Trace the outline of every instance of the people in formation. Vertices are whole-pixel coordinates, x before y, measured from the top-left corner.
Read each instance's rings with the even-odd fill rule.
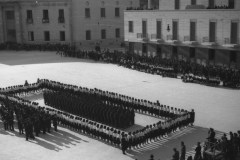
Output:
[[[110,63],[118,64],[118,65],[132,69],[152,74],[156,74],[165,77],[169,77],[176,78],[181,75],[183,82],[190,82],[213,86],[217,86],[221,85],[227,87],[240,88],[240,70],[227,67],[218,66],[214,65],[203,65],[184,60],[163,58],[159,55],[154,57],[144,56],[139,55],[132,53],[114,50],[113,52],[108,49],[101,49],[100,44],[96,45],[95,49],[90,50],[78,49],[73,45],[67,44],[21,44],[9,43],[0,44],[0,50],[8,49],[17,50],[23,50],[55,51],[59,55],[66,57],[84,58],[91,59],[97,61],[101,60]]]
[[[0,99],[1,104],[0,107],[0,115],[4,124],[4,129],[7,130],[14,131],[14,115],[16,116],[17,126],[18,126],[19,134],[24,134],[25,132],[26,140],[32,139],[36,139],[35,138],[36,135],[38,137],[40,133],[46,134],[46,132],[50,133],[51,129],[51,123],[53,123],[56,129],[57,124],[58,124],[56,115],[52,115],[47,112],[44,111],[44,108],[40,107],[36,107],[36,104],[32,105],[32,102],[22,99],[18,98],[14,98],[6,96],[1,96]]]
[[[0,89],[0,101],[2,105],[1,108],[1,117],[5,117],[2,111],[7,112],[11,111],[2,108],[9,108],[7,104],[11,104],[12,110],[16,113],[17,117],[19,131],[22,135],[24,128],[27,138],[34,138],[32,133],[35,132],[35,136],[38,136],[40,132],[45,133],[50,131],[52,121],[55,130],[57,130],[57,126],[58,122],[64,126],[80,132],[122,148],[124,154],[127,149],[142,147],[141,146],[150,142],[162,138],[175,131],[194,123],[195,115],[193,110],[189,112],[185,110],[167,106],[162,104],[158,101],[156,102],[152,102],[123,95],[96,89],[90,89],[62,83],[45,79],[38,79],[37,83],[30,84],[17,86],[12,86]],[[125,132],[111,124],[107,125],[99,121],[79,115],[75,115],[77,108],[70,106],[71,110],[65,111],[53,106],[53,108],[41,107],[35,102],[32,102],[19,98],[30,93],[35,93],[43,90],[47,93],[56,92],[57,95],[61,93],[61,94],[79,98],[81,96],[92,101],[92,97],[97,98],[99,102],[109,108],[116,107],[115,113],[119,114],[117,107],[122,106],[130,113],[137,112],[157,117],[163,119],[156,123],[135,131],[133,132]],[[44,97],[52,100],[47,100],[46,103],[52,103],[56,105],[60,100],[55,101],[52,95],[48,95]],[[91,112],[106,112],[104,111],[94,110]],[[113,120],[112,124],[117,123],[117,120]],[[135,123],[132,117],[131,118],[131,123]],[[107,114],[105,118],[112,114]],[[91,97],[89,99],[85,97],[87,96]],[[66,103],[63,100],[62,103]],[[112,104],[110,106],[106,104]],[[90,112],[86,110],[85,112]]]

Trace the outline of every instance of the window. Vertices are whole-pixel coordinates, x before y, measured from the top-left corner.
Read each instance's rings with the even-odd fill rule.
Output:
[[[142,36],[143,38],[147,38],[147,22],[148,21],[144,20],[142,22]]]
[[[90,18],[90,8],[85,8],[85,18]]]
[[[92,31],[88,30],[86,32],[86,40],[91,40],[91,32]]]
[[[116,38],[120,38],[120,28],[116,28],[115,33]]]
[[[119,8],[115,8],[115,17],[120,17],[120,9]]]
[[[209,29],[209,42],[215,42],[216,40],[216,22],[210,22]]]
[[[28,41],[34,41],[34,32],[33,31],[29,31],[28,34]]]
[[[129,26],[129,32],[131,33],[135,32],[133,30],[133,21],[130,21],[128,22]]]
[[[44,40],[46,41],[50,41],[50,32],[48,31],[44,31]]]
[[[190,24],[190,41],[196,41],[196,22],[195,21],[191,21]]]
[[[32,10],[27,10],[27,19],[33,19],[32,14]]]
[[[214,9],[215,7],[215,0],[207,0],[209,1],[208,4],[209,2],[209,7],[210,9]]]
[[[107,30],[103,29],[101,31],[101,39],[106,39],[106,31]]]
[[[100,12],[101,18],[105,18],[106,17],[105,12],[105,8],[101,8],[101,14]]]
[[[64,15],[64,9],[59,9],[59,13],[58,22],[60,23],[64,23],[65,22]]]
[[[162,37],[162,22],[158,20],[157,22],[156,31],[156,35],[157,33],[156,37],[157,39],[161,39]]]
[[[230,51],[230,62],[235,62],[233,63],[237,62],[237,52],[235,51]]]
[[[174,40],[178,40],[178,21],[173,21],[172,27],[173,25],[172,34],[173,34],[172,39]]]
[[[28,24],[32,24],[33,22],[32,10],[27,10],[27,22]]]
[[[212,61],[215,59],[215,50],[213,49],[209,49],[208,56],[209,60]]]
[[[228,3],[230,9],[234,9],[235,7],[235,0],[230,0],[228,1],[229,5]]]
[[[238,42],[238,34],[239,36],[238,29],[238,22],[231,22],[231,31],[230,40],[231,44],[237,44]]]
[[[15,19],[15,15],[13,14],[16,12],[12,11],[5,11],[7,21],[8,20],[14,20]]]
[[[175,0],[175,8],[176,10],[180,9],[180,0]]]
[[[191,5],[196,5],[196,0],[191,0]]]
[[[60,41],[65,41],[65,31],[60,31]]]
[[[48,10],[43,10],[43,18],[42,22],[45,23],[49,23],[49,17]]]

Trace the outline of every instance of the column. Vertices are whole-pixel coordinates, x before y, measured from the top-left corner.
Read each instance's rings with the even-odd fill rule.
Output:
[[[148,0],[148,9],[151,9],[151,0]]]

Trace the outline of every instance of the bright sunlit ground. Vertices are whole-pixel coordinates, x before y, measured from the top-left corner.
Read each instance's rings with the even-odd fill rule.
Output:
[[[195,124],[197,127],[187,129],[183,132],[176,133],[171,140],[163,141],[146,146],[145,148],[129,152],[128,156],[122,155],[121,150],[79,134],[60,127],[60,133],[53,132],[52,135],[46,135],[32,142],[26,142],[22,135],[19,139],[18,133],[5,132],[0,126],[0,160],[14,159],[19,160],[34,160],[47,159],[51,160],[68,159],[106,160],[110,159],[121,160],[136,158],[141,159],[147,159],[152,152],[159,159],[170,158],[173,153],[171,149],[175,146],[180,149],[180,140],[186,141],[188,151],[192,150],[192,146],[198,141],[203,141],[207,135],[207,128],[211,127],[224,132],[235,131],[240,130],[240,108],[240,91],[236,90],[210,87],[194,84],[184,83],[179,79],[163,78],[156,75],[152,75],[128,69],[111,64],[97,63],[91,61],[57,56],[54,52],[28,52],[0,51],[0,87],[21,84],[26,80],[30,83],[36,82],[37,78],[43,78],[91,88],[98,88],[131,96],[138,98],[154,101],[158,100],[162,103],[168,105],[189,110],[194,109],[196,113],[196,120]],[[141,123],[147,122],[144,118],[138,118]]]

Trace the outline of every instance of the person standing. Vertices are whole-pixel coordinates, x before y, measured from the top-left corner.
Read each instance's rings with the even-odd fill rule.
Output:
[[[181,143],[181,153],[180,160],[185,160],[186,151],[186,147],[183,141]]]
[[[195,150],[196,154],[195,152],[194,160],[202,160],[201,151],[201,146],[199,141],[197,144],[197,146]]]
[[[179,160],[179,150],[178,152],[176,148],[173,149],[174,153],[172,159],[173,160]]]

